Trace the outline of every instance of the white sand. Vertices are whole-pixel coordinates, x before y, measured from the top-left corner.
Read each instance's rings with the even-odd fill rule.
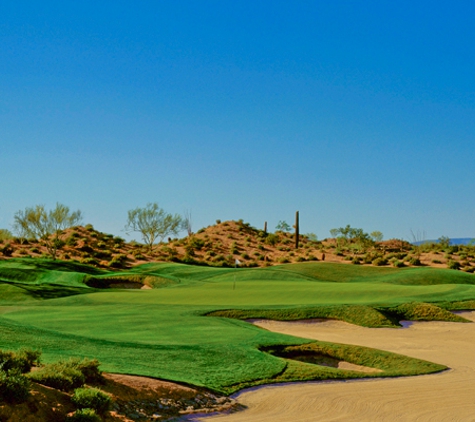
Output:
[[[475,324],[440,322],[415,322],[402,329],[375,328],[365,328],[337,321],[319,322],[294,322],[256,321],[257,325],[270,330],[307,338],[367,346],[390,351],[446,365],[452,369],[438,374],[392,379],[362,380],[302,383],[262,387],[240,393],[237,397],[238,401],[249,408],[241,412],[198,419],[205,422],[226,421],[232,422],[243,421],[275,422],[357,421],[475,421]],[[475,311],[461,314],[466,318],[475,321]]]

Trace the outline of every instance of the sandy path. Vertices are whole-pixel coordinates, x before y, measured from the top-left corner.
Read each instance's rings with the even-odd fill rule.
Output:
[[[249,408],[235,414],[199,419],[206,422],[225,421],[294,422],[337,421],[475,421],[475,324],[436,322],[414,322],[404,329],[373,329],[360,327],[337,321],[311,323],[307,322],[292,322],[258,321],[257,325],[270,330],[308,338],[368,346],[395,352],[447,365],[452,369],[439,374],[394,379],[358,380],[339,382],[301,383],[263,387],[243,392],[237,396],[238,401]],[[464,312],[462,316],[475,322],[475,312]]]

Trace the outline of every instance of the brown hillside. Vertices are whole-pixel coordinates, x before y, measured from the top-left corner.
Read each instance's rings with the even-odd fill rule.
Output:
[[[181,239],[170,239],[165,243],[154,245],[152,252],[146,246],[136,242],[127,242],[122,238],[95,230],[92,225],[80,226],[66,230],[61,237],[62,246],[59,250],[57,258],[63,260],[72,260],[102,268],[121,269],[144,263],[170,261],[201,265],[222,266],[234,266],[237,259],[242,267],[256,267],[298,262],[313,261],[339,262],[365,265],[394,266],[424,265],[445,268],[454,266],[469,272],[475,272],[475,251],[473,247],[450,248],[445,251],[438,245],[415,247],[406,241],[394,239],[364,246],[349,242],[342,244],[341,240],[337,243],[335,239],[325,239],[321,241],[314,241],[301,234],[298,250],[295,246],[294,234],[284,232],[268,233],[259,230],[240,220],[220,222],[200,230],[195,234]],[[46,248],[38,240],[14,238],[0,242],[0,257],[26,257],[39,258],[48,257]]]

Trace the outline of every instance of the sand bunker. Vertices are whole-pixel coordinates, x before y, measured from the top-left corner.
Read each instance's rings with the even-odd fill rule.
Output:
[[[242,412],[199,419],[206,422],[223,421],[235,422],[254,421],[265,422],[364,421],[475,421],[475,324],[440,322],[415,322],[403,329],[365,328],[337,321],[315,322],[286,322],[261,320],[254,322],[263,328],[282,333],[313,339],[366,346],[390,351],[446,365],[452,369],[438,374],[390,379],[319,382],[268,386],[245,391],[237,395],[238,401],[249,408]],[[460,315],[475,322],[475,312],[465,312]]]

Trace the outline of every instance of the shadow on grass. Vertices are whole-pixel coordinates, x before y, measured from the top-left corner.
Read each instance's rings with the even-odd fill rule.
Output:
[[[91,293],[92,289],[83,288],[79,287],[69,287],[58,285],[51,284],[33,285],[28,285],[20,283],[11,282],[0,280],[0,284],[3,284],[13,286],[22,289],[26,295],[31,297],[34,299],[51,299],[87,293]]]
[[[32,262],[32,260],[26,261],[21,261],[29,265],[33,265],[39,269],[54,271],[76,272],[81,273],[87,274],[96,275],[104,274],[105,272],[96,268],[87,265],[74,262],[68,262],[55,260],[43,259],[37,259]]]

